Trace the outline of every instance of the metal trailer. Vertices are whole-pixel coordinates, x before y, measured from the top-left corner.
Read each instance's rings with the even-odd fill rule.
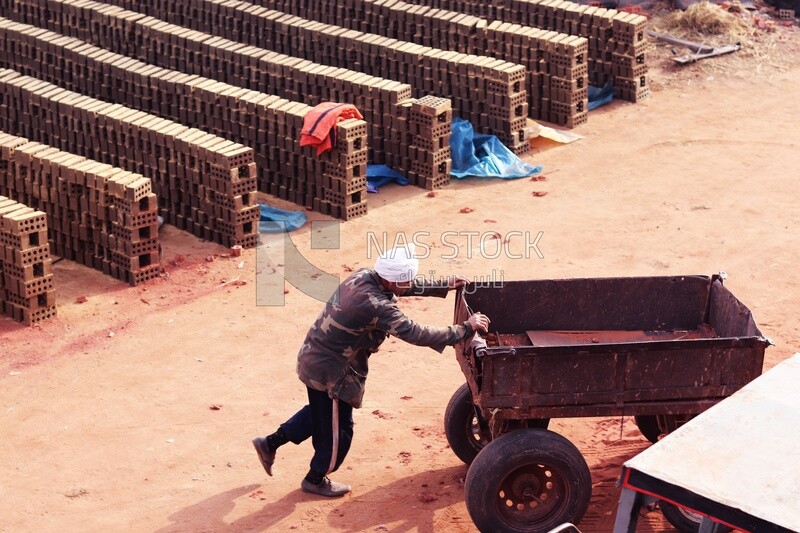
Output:
[[[569,440],[547,428],[551,418],[567,417],[634,416],[639,429],[652,442],[733,393],[761,374],[765,348],[770,342],[760,333],[748,308],[723,285],[724,274],[712,276],[689,276],[510,281],[482,286],[469,285],[456,298],[454,323],[461,323],[475,310],[491,317],[490,333],[457,344],[456,355],[467,382],[452,396],[445,414],[445,429],[449,444],[457,456],[470,466],[465,481],[466,504],[471,517],[482,532],[546,532],[566,522],[579,523],[589,504],[592,489],[589,469],[579,450]]]
[[[659,442],[623,464],[621,479],[623,487],[613,533],[631,533],[635,532],[639,506],[657,498],[663,512],[674,526],[684,532],[715,532],[737,530],[751,532],[785,533],[800,531],[800,450],[797,445],[800,424],[800,352],[774,367],[731,396],[695,418]]]

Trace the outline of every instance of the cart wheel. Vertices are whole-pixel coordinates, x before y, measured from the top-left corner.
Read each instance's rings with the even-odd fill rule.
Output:
[[[698,533],[703,517],[703,515],[692,512],[664,501],[660,501],[659,505],[664,516],[674,527],[683,533]],[[719,524],[717,530],[718,533],[728,533],[734,530],[730,527]]]
[[[634,418],[636,424],[643,436],[652,443],[658,442],[662,435],[665,435],[673,431],[694,417],[696,415],[636,415]]]
[[[658,426],[658,422],[655,415],[636,415],[634,418],[636,424],[641,433],[646,439],[652,443],[657,443],[662,433]]]
[[[544,429],[520,429],[502,435],[491,442],[479,453],[469,468],[465,482],[466,503],[470,516],[481,532],[536,533],[547,532],[565,522],[578,523],[587,510],[591,495],[591,480],[589,468],[580,452],[570,441],[558,434]]]
[[[466,382],[455,392],[447,406],[445,413],[445,433],[448,442],[455,455],[465,463],[469,465],[486,444],[492,439],[488,428],[482,429],[476,414],[469,387]]]
[[[445,434],[451,448],[458,458],[466,464],[471,464],[475,457],[491,440],[491,432],[486,425],[482,425],[478,419],[468,384],[465,383],[453,394],[445,412]],[[510,427],[496,428],[497,433],[504,433],[511,428],[516,429],[520,427],[538,428],[547,429],[550,419],[509,420]]]

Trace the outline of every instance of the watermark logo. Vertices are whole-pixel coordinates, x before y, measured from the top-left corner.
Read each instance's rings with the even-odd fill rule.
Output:
[[[386,232],[366,232],[364,245],[367,259],[373,262],[381,255],[401,246],[413,246],[417,259],[424,260],[435,257],[444,260],[464,259],[515,260],[545,259],[540,245],[544,235],[543,231],[511,231],[503,235],[497,232],[483,232],[471,230],[447,231],[437,234],[426,231],[390,234]],[[256,287],[257,305],[270,306],[284,306],[286,282],[308,296],[323,302],[336,298],[341,280],[338,276],[324,271],[308,260],[297,247],[281,222],[275,222],[272,232],[261,234],[261,240],[256,252]],[[311,250],[340,250],[341,221],[311,221]],[[503,285],[504,269],[493,268],[487,273],[472,280],[471,288]],[[442,284],[451,273],[442,276],[432,269],[425,274],[416,276],[419,282]]]
[[[336,294],[340,281],[339,277],[322,270],[312,263],[302,254],[293,241],[282,222],[276,222],[274,232],[262,233],[256,252],[256,304],[263,306],[283,306],[285,302],[285,281],[312,298],[324,302]],[[340,246],[340,223],[336,221],[311,221],[311,249],[323,249],[338,250]]]
[[[464,294],[473,294],[478,288],[501,288],[504,284],[504,270],[492,268],[488,273],[478,276],[472,278],[469,285],[463,288]],[[419,274],[414,278],[415,282],[424,285],[446,286],[448,282],[449,276],[444,276],[438,273],[434,270],[429,270],[425,275]]]
[[[445,231],[438,235],[438,240],[429,231],[420,231],[409,234],[397,233],[390,240],[388,232],[367,232],[366,239],[367,259],[374,259],[386,251],[399,247],[413,245],[417,259],[425,260],[435,253],[440,259],[452,259],[459,258],[472,259],[477,257],[487,259],[530,259],[534,258],[545,259],[539,245],[545,232],[512,231],[503,235],[497,232],[483,232],[467,230],[465,231]]]

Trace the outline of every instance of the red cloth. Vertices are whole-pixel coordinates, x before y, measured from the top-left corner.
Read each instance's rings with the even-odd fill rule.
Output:
[[[324,102],[311,109],[305,116],[300,138],[300,146],[315,145],[318,156],[332,148],[336,141],[335,137],[336,131],[334,125],[339,121],[352,118],[363,119],[361,114],[354,105],[344,103]]]

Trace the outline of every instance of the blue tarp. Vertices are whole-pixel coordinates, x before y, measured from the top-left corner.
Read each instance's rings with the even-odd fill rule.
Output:
[[[542,167],[532,165],[523,161],[504,145],[500,141],[495,135],[475,134],[470,121],[455,117],[452,122],[451,147],[452,166],[451,175],[457,178],[462,178],[467,176],[509,178],[518,178],[535,175],[542,171]]]
[[[590,85],[588,91],[588,108],[590,111],[596,108],[609,103],[613,100],[614,90],[612,82],[608,81],[602,88]]]
[[[307,220],[307,215],[303,212],[287,211],[261,204],[260,207],[260,220],[259,229],[261,233],[273,233],[290,232],[303,226]]]
[[[373,164],[367,166],[367,191],[373,193],[377,193],[380,186],[392,182],[396,182],[402,185],[408,185],[408,180],[405,175],[385,165],[379,165]]]

